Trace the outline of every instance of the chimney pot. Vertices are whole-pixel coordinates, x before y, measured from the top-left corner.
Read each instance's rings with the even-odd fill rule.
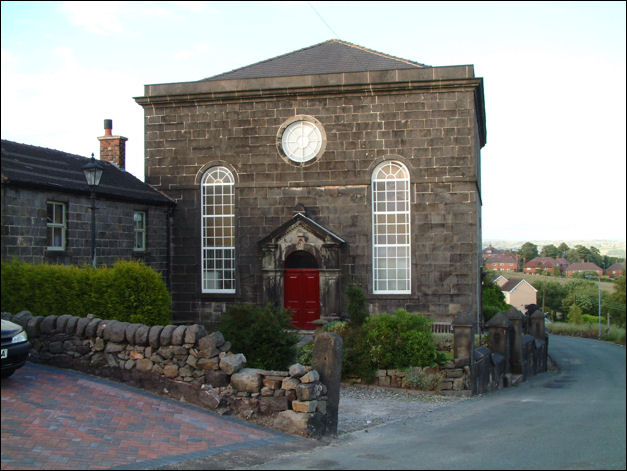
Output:
[[[97,138],[100,142],[100,160],[111,162],[118,166],[119,168],[124,169],[125,167],[125,145],[127,138],[125,137],[112,135],[112,119],[105,119],[104,121],[105,135]]]

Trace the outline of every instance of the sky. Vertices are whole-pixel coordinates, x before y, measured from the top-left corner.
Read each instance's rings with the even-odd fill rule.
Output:
[[[100,154],[97,136],[104,136],[103,119],[113,119],[113,134],[127,137],[126,169],[143,181],[143,110],[132,98],[143,95],[144,85],[198,80],[333,39],[339,39],[390,55],[434,66],[471,64],[484,82],[488,142],[482,150],[482,223],[484,240],[626,240],[626,122],[626,53],[625,2],[130,2],[1,2],[1,138],[87,156]]]

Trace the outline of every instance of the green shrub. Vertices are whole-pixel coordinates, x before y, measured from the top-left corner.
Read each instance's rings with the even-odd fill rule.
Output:
[[[117,262],[112,268],[106,267],[99,268],[44,264],[32,265],[15,260],[2,263],[2,311],[15,313],[26,309],[37,315],[42,316],[67,314],[82,317],[90,313],[104,319],[111,319],[141,323],[148,325],[165,325],[171,322],[170,309],[171,299],[164,281],[156,271],[142,263],[131,261]]]
[[[482,272],[482,313],[484,322],[488,322],[493,316],[499,312],[504,312],[510,307],[505,301],[505,297],[501,289],[497,284],[490,280],[487,272]]]
[[[411,314],[400,308],[394,314],[384,314],[366,319],[362,326],[355,326],[350,323],[342,332],[344,342],[343,377],[357,376],[368,382],[374,381],[377,369],[395,369],[416,366],[430,366],[447,361],[444,354],[438,354],[431,332],[431,320],[419,314]]]
[[[408,385],[422,390],[431,390],[440,393],[441,387],[441,381],[445,376],[440,372],[427,373],[421,368],[412,367],[408,369],[406,377]]]
[[[301,364],[307,366],[311,366],[313,358],[313,343],[310,343],[303,345],[297,349],[296,354],[296,361]]]
[[[275,370],[285,370],[293,361],[296,353],[295,345],[298,341],[298,336],[287,330],[292,328],[290,314],[284,309],[269,303],[263,308],[249,304],[230,306],[220,320],[218,327],[226,339],[231,342],[233,351],[245,354],[248,367]]]
[[[582,315],[583,321],[584,323],[591,324],[597,324],[599,323],[599,319],[598,315],[592,315],[584,314]]]
[[[370,355],[370,348],[366,339],[365,330],[362,326],[349,326],[342,332],[343,344],[343,351],[342,374],[343,378],[348,378],[352,376],[356,376],[368,383],[373,382],[376,376],[376,367],[371,360]]]
[[[341,321],[333,321],[329,323],[328,323],[324,326],[324,330],[327,332],[334,333],[340,335],[342,335],[343,331],[347,328],[347,322]]]
[[[573,303],[570,307],[569,311],[568,312],[568,318],[571,323],[578,324],[582,324],[584,323],[583,314],[581,309],[578,305]]]
[[[347,285],[346,292],[348,300],[347,311],[349,315],[349,323],[355,326],[361,326],[369,316],[366,304],[366,298],[361,287],[352,282]]]
[[[399,368],[413,366],[430,366],[436,361],[436,348],[432,339],[431,328],[431,320],[424,316],[417,314],[411,314],[403,309],[399,309],[393,314],[385,314],[368,318],[364,324],[366,339],[370,348],[371,361],[376,368],[381,369]]]

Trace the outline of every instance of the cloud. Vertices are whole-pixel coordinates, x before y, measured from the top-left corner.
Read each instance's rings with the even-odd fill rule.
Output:
[[[70,46],[65,45],[48,52],[56,58],[54,67],[40,73],[22,73],[17,66],[5,67],[4,60],[15,61],[9,54],[3,54],[2,81],[2,138],[24,143],[51,148],[86,156],[92,153],[99,154],[99,144],[96,138],[103,135],[103,119],[113,119],[115,133],[125,136],[143,136],[142,110],[130,97],[137,95],[136,87],[140,80],[125,70],[114,70],[103,67],[88,67],[81,64]],[[127,169],[139,178],[143,178],[143,143],[136,138],[127,142]]]
[[[104,36],[115,34],[129,34],[130,32],[125,30],[122,24],[121,18],[123,18],[121,10],[121,2],[93,2],[71,1],[69,2],[63,2],[60,7],[61,11],[69,15],[70,21],[74,24],[93,34]]]

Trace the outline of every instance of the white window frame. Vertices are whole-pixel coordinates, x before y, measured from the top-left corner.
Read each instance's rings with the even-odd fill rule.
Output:
[[[235,265],[235,197],[234,186],[235,182],[232,172],[225,167],[212,167],[204,173],[201,183],[201,274],[202,293],[213,293],[230,294],[236,292]]]
[[[372,191],[372,272],[373,294],[411,294],[411,220],[410,216],[411,192],[409,171],[402,163],[395,161],[385,161],[377,166],[372,173],[371,187]]]
[[[46,201],[46,233],[47,251],[64,251],[66,248],[67,222],[67,214],[66,203],[55,201]],[[53,245],[57,231],[60,231],[61,239],[61,245]],[[48,217],[48,210],[51,205],[53,212],[51,221]],[[57,222],[57,218],[59,207],[61,212],[61,222]]]
[[[133,216],[134,229],[134,233],[133,250],[137,252],[145,252],[146,248],[146,211],[134,211]],[[141,236],[141,246],[137,246],[138,236]]]

